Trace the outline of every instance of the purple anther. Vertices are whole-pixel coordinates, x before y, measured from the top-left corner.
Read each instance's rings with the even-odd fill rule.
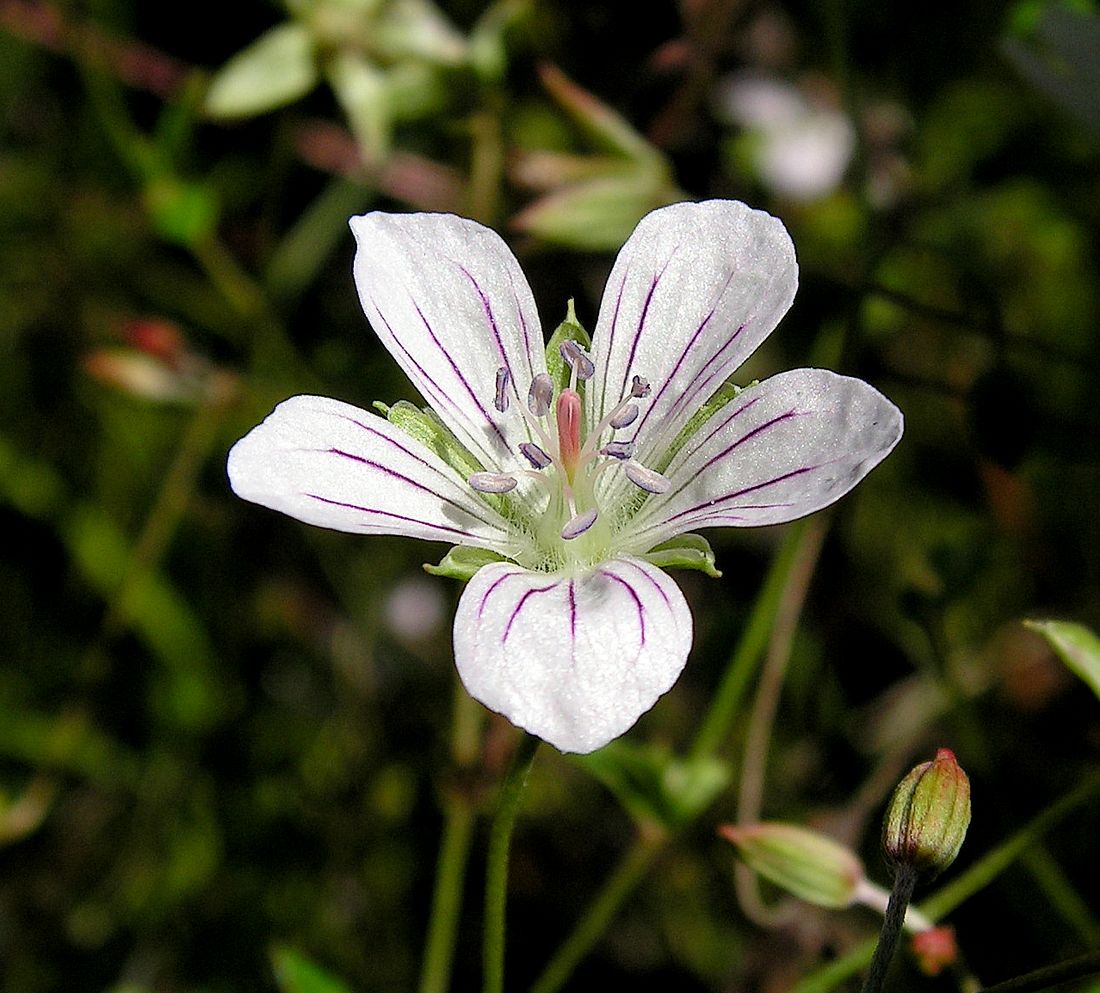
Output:
[[[634,453],[635,445],[633,442],[621,441],[614,441],[600,449],[600,454],[623,460],[631,458]]]
[[[617,413],[609,419],[609,423],[612,428],[617,429],[626,427],[633,423],[637,418],[640,410],[636,404],[627,404]]]
[[[630,395],[635,398],[644,398],[650,396],[651,388],[649,381],[639,376],[635,375],[632,379],[632,383],[630,391]]]
[[[543,469],[550,465],[552,461],[551,457],[541,448],[538,445],[531,442],[522,442],[519,446],[521,452],[535,469]]]
[[[593,362],[578,343],[571,339],[566,339],[560,344],[559,349],[562,358],[566,361],[576,374],[579,380],[588,380],[594,375],[595,369]]]
[[[553,382],[548,373],[539,373],[533,378],[528,395],[528,408],[535,417],[544,417],[549,411],[553,402]]]
[[[671,487],[671,481],[661,474],[635,461],[627,461],[624,466],[624,471],[630,481],[643,490],[650,493],[658,494],[666,492]]]
[[[477,472],[468,477],[468,483],[475,491],[491,494],[498,494],[507,492],[517,487],[517,480],[513,477],[502,473],[482,472]]]
[[[495,392],[495,398],[494,405],[499,412],[503,413],[508,409],[509,397],[507,390],[511,380],[511,375],[507,368],[502,366],[496,371]]]
[[[565,540],[570,540],[575,538],[582,534],[592,527],[597,518],[598,514],[597,509],[592,509],[575,516],[565,525],[561,532],[561,537]]]

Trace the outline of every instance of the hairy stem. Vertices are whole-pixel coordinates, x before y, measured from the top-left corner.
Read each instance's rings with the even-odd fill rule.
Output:
[[[883,924],[863,988],[863,993],[881,993],[889,967],[897,947],[908,906],[911,900],[917,879],[917,872],[910,866],[903,866],[898,869],[885,913]]]

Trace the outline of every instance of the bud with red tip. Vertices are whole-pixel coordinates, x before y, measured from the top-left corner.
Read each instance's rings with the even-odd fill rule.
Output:
[[[917,766],[901,782],[895,790],[884,821],[883,844],[888,861],[897,869],[908,868],[923,876],[936,876],[955,860],[965,836],[971,816],[969,780],[950,749],[939,749],[934,760]]]

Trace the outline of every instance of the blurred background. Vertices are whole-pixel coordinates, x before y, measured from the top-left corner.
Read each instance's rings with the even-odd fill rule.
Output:
[[[0,678],[0,989],[11,993],[401,990],[416,988],[444,812],[467,810],[472,844],[452,989],[477,989],[485,819],[515,736],[456,697],[448,630],[459,585],[424,573],[444,547],[317,531],[233,498],[223,473],[226,449],[284,397],[314,391],[363,406],[415,395],[368,329],[353,290],[348,215],[370,209],[456,211],[499,229],[523,263],[548,329],[572,298],[590,330],[614,253],[647,211],[678,199],[737,197],[782,217],[800,254],[801,289],[779,331],[737,376],[742,384],[797,365],[822,365],[868,380],[903,408],[908,428],[899,449],[835,510],[798,529],[710,533],[724,577],[679,573],[698,630],[687,672],[623,746],[648,770],[631,780],[614,761],[582,763],[542,750],[515,837],[510,895],[509,989],[527,989],[634,839],[662,835],[568,989],[784,991],[878,930],[874,913],[796,907],[775,927],[734,894],[732,849],[714,830],[737,815],[743,770],[762,778],[758,815],[813,825],[856,848],[879,883],[878,822],[892,783],[941,745],[953,748],[973,780],[974,823],[954,872],[964,871],[1095,771],[1100,743],[1098,697],[1021,618],[1049,617],[1100,625],[1100,407],[1097,403],[1100,185],[1100,16],[1088,0],[892,5],[859,0],[687,0],[639,5],[559,0],[304,0],[177,4],[0,0]],[[968,970],[990,983],[1100,944],[1099,810],[1093,794],[951,916]],[[789,630],[768,747],[746,746],[763,644],[741,663],[730,718],[713,739],[714,785],[687,813],[648,803],[703,721],[776,553],[792,549],[804,592],[776,608]],[[896,973],[897,989],[955,989],[958,976],[924,977],[910,959]],[[465,752],[451,735],[455,703],[480,728]]]

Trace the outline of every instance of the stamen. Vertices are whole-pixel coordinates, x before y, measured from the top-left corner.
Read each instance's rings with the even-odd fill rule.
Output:
[[[503,366],[498,369],[496,373],[494,406],[499,412],[504,413],[508,408],[509,400],[509,396],[506,391],[510,383],[511,377],[509,370]]]
[[[523,442],[519,446],[521,452],[527,459],[535,469],[544,469],[552,463],[551,457],[541,448],[532,442]]]
[[[528,395],[528,408],[535,417],[543,417],[549,412],[553,399],[553,382],[548,373],[539,373],[533,378]]]
[[[643,398],[648,397],[651,391],[651,387],[649,381],[639,376],[635,375],[632,380],[630,395],[635,398]]]
[[[517,486],[517,480],[513,477],[503,473],[477,472],[468,477],[468,483],[475,490],[482,493],[497,494],[508,492]]]
[[[593,362],[577,342],[571,339],[567,339],[560,344],[559,349],[561,356],[571,368],[579,380],[588,380],[594,375],[595,369]]]
[[[631,403],[624,406],[612,415],[608,420],[609,425],[613,428],[618,429],[626,427],[633,423],[637,418],[639,413],[639,409],[637,405]]]
[[[590,529],[597,519],[598,513],[596,509],[592,509],[575,516],[565,525],[561,532],[561,537],[565,540],[572,540]]]
[[[671,487],[671,481],[661,474],[635,461],[626,461],[623,468],[628,479],[641,489],[649,493],[658,494],[666,492]]]
[[[631,458],[634,454],[635,446],[634,442],[620,441],[614,441],[600,449],[600,454],[623,460]]]

